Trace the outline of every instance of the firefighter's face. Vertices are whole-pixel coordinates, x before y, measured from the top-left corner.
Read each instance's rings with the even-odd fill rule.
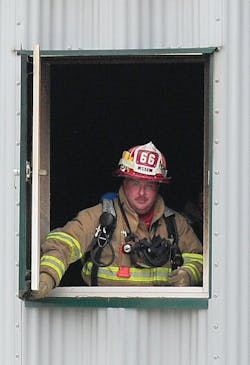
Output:
[[[148,181],[144,179],[129,178],[125,178],[123,184],[124,191],[128,201],[131,207],[139,214],[146,214],[153,206],[155,202],[159,187],[159,183]]]

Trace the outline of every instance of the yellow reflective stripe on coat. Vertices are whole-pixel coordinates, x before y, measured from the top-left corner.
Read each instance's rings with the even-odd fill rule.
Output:
[[[54,239],[59,240],[63,242],[69,246],[71,251],[70,262],[71,263],[81,258],[82,256],[81,246],[78,240],[73,237],[70,235],[64,232],[50,232],[46,237],[46,239]]]
[[[119,267],[117,266],[109,266],[105,267],[98,267],[98,278],[106,279],[107,280],[120,281],[143,282],[153,283],[165,281],[167,283],[168,279],[169,281],[168,275],[172,270],[168,267],[164,267],[142,268],[138,268],[130,267],[130,276],[129,278],[117,276],[117,271],[118,273]],[[87,262],[84,266],[82,270],[82,274],[86,276],[91,276],[91,271],[93,264],[92,262]]]
[[[195,261],[201,264],[203,264],[203,256],[202,254],[190,253],[183,253],[182,255],[184,262],[184,263],[189,261],[193,261],[193,262]]]
[[[203,256],[202,254],[188,253],[184,253],[182,254],[184,261],[184,263],[182,267],[186,268],[190,270],[194,279],[196,283],[200,282],[202,278],[201,277],[201,273],[199,269],[200,268],[196,266],[196,263],[203,265]]]
[[[45,255],[41,257],[41,260],[40,265],[43,266],[47,266],[53,268],[56,272],[60,280],[65,272],[65,267],[64,262],[53,256],[47,255]]]

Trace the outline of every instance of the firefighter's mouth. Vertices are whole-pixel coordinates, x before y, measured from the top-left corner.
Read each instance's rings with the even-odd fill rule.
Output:
[[[144,204],[148,201],[145,199],[137,199],[136,201],[140,204]]]

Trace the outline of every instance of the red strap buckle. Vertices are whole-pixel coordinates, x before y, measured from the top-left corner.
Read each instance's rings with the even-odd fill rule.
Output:
[[[117,274],[118,277],[130,278],[131,274],[130,276],[130,267],[125,266],[121,266],[118,271]]]

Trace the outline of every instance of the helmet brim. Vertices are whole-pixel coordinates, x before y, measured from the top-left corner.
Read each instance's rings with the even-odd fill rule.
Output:
[[[159,183],[166,183],[166,184],[170,183],[171,179],[170,177],[166,177],[158,175],[152,176],[135,172],[133,170],[129,171],[124,171],[124,172],[119,169],[117,169],[113,171],[113,175],[117,177],[121,177],[126,178],[126,177],[135,178],[145,179],[146,180]]]

